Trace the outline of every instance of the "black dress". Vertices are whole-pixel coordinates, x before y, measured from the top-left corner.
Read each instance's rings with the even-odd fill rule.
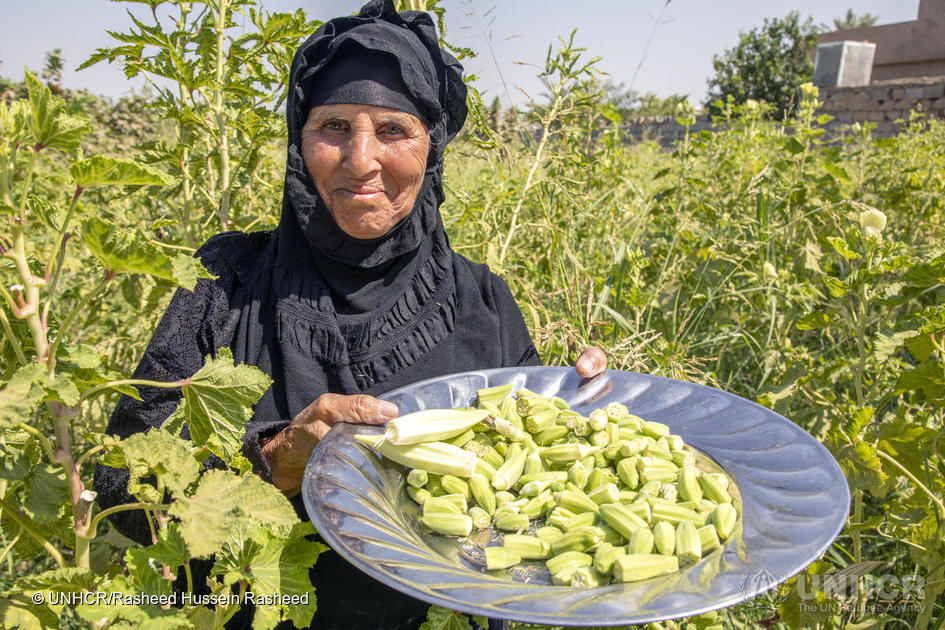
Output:
[[[415,381],[452,372],[483,368],[539,364],[538,358],[508,286],[485,267],[453,253],[452,269],[455,279],[455,323],[427,352],[417,352],[419,340],[391,349],[368,347],[360,362],[413,362],[391,372],[384,380],[359,390],[359,378],[352,372],[334,375],[335,387],[324,391],[378,395]],[[190,376],[203,365],[204,357],[221,347],[234,345],[234,335],[248,296],[254,292],[245,279],[256,277],[273,237],[273,233],[228,233],[210,239],[198,253],[217,280],[200,280],[194,292],[179,289],[158,326],[146,352],[134,374],[134,378],[171,381]],[[319,606],[311,628],[416,628],[425,618],[427,605],[392,590],[366,576],[332,552],[322,554],[311,574]],[[181,391],[141,387],[142,402],[123,396],[112,415],[106,432],[124,437],[159,426],[177,406]],[[280,349],[289,356],[281,363],[294,365],[311,360],[309,340],[320,338],[326,326],[285,301],[277,306]],[[289,423],[290,415],[277,419],[254,418],[247,425],[243,451],[263,477],[269,475],[259,448],[259,439],[276,433]],[[128,471],[98,466],[94,485],[102,508],[127,502]],[[148,527],[140,511],[123,511],[112,516],[112,520],[121,532],[143,544],[150,544]],[[405,298],[406,311],[397,311],[401,319],[423,311],[423,303]],[[290,406],[290,414],[318,392],[312,390]],[[307,519],[299,495],[292,501],[301,519]],[[248,609],[227,627],[237,627],[248,620]],[[468,324],[464,312],[476,315]],[[265,395],[273,399],[275,386]]]

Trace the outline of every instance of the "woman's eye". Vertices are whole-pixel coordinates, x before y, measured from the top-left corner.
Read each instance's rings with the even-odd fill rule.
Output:
[[[405,131],[403,127],[395,124],[388,124],[385,129],[385,133],[389,135],[404,135]]]
[[[340,121],[334,120],[330,120],[323,124],[323,129],[330,131],[340,131],[344,130],[344,124]]]

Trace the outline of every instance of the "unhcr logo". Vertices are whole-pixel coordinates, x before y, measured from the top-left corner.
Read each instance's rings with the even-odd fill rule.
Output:
[[[743,596],[748,597],[752,597],[775,586],[787,578],[782,572],[772,572],[764,568],[761,572],[746,575],[740,584],[740,590]]]

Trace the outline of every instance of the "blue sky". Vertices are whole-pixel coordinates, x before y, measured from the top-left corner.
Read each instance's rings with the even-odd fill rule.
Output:
[[[474,49],[479,57],[464,61],[467,71],[479,75],[477,85],[487,98],[510,95],[518,103],[541,93],[537,67],[543,64],[548,46],[577,27],[576,44],[588,48],[587,55],[603,57],[599,65],[615,83],[633,84],[636,91],[687,94],[695,104],[704,100],[707,78],[712,75],[712,56],[737,43],[739,31],[761,25],[765,17],[783,17],[792,9],[813,17],[818,24],[846,14],[847,9],[879,16],[881,24],[915,20],[919,0],[797,0],[788,3],[759,0],[623,0],[443,0],[447,12],[448,40]],[[103,63],[77,73],[73,70],[98,47],[113,45],[105,30],[124,30],[128,24],[125,8],[141,6],[107,0],[0,0],[4,19],[0,23],[0,75],[21,79],[24,65],[35,70],[41,68],[46,50],[61,47],[67,68],[63,82],[66,87],[82,88],[116,98],[142,83],[128,83],[119,66]],[[361,2],[339,0],[259,0],[269,11],[290,11],[302,7],[312,18],[324,19],[358,10]]]

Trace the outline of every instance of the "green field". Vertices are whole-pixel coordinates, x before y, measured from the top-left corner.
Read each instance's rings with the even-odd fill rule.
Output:
[[[822,558],[779,588],[713,616],[663,623],[664,628],[942,628],[945,621],[945,445],[941,444],[945,408],[945,122],[914,115],[895,138],[875,138],[867,124],[825,133],[815,90],[807,89],[795,114],[776,123],[753,105],[723,111],[713,132],[691,133],[673,147],[626,142],[590,60],[565,39],[548,53],[546,97],[498,120],[474,97],[465,132],[447,150],[443,215],[454,249],[486,264],[510,284],[545,364],[569,365],[587,344],[604,348],[611,366],[712,385],[772,408],[810,432],[834,454],[846,474],[853,500],[846,529]],[[169,76],[173,88],[113,104],[80,92],[56,96],[36,77],[10,84],[0,108],[0,587],[0,627],[219,628],[236,608],[165,610],[158,606],[36,605],[33,593],[90,591],[169,593],[169,576],[190,558],[215,556],[225,587],[264,589],[276,575],[285,593],[305,592],[306,568],[272,560],[286,547],[312,562],[319,552],[281,494],[252,475],[234,443],[268,379],[253,368],[234,368],[223,353],[186,385],[181,419],[207,431],[188,442],[171,433],[122,443],[101,433],[120,393],[142,384],[128,379],[175,287],[191,288],[204,271],[190,255],[206,239],[220,231],[272,229],[279,218],[284,150],[281,81],[297,41],[314,28],[302,14],[258,18],[258,39],[227,40],[232,16],[212,2],[199,36],[189,13],[177,27],[130,26],[126,43],[97,57],[117,59],[130,72]],[[139,509],[147,509],[157,544],[145,549],[120,538],[81,489],[90,486],[95,461],[133,468]],[[256,627],[270,628],[283,615],[304,624],[313,610],[305,606],[261,607]],[[199,464],[211,451],[229,465],[228,471],[201,477]],[[434,609],[430,628],[463,628],[466,619]],[[208,509],[215,496],[243,495],[243,510]],[[843,589],[832,588],[826,574],[865,576]],[[206,407],[227,416],[226,427],[211,428]],[[693,112],[680,107],[679,123],[692,125]]]

